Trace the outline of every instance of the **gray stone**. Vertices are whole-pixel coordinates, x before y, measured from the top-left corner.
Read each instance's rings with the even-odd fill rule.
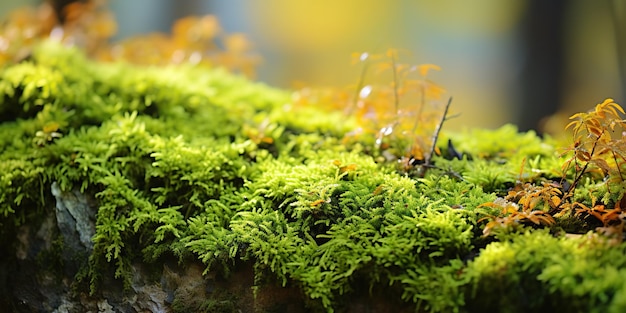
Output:
[[[51,186],[51,191],[56,199],[56,211],[57,224],[66,246],[76,251],[91,251],[93,247],[92,237],[95,233],[95,210],[91,200],[85,195],[76,190],[63,192],[55,181]]]
[[[101,313],[116,313],[116,312],[106,299],[97,302],[98,312]]]

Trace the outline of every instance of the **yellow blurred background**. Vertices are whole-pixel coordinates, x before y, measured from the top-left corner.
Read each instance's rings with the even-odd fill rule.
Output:
[[[475,127],[494,128],[506,123],[516,123],[523,129],[539,129],[556,132],[570,113],[588,110],[608,96],[624,104],[619,74],[612,12],[619,0],[586,1],[582,0],[505,0],[393,0],[389,1],[363,0],[228,0],[109,0],[109,4],[116,15],[119,27],[118,39],[153,31],[168,32],[173,21],[183,16],[213,14],[218,17],[225,32],[247,34],[264,60],[258,71],[258,79],[271,85],[291,89],[297,81],[310,86],[349,86],[358,80],[359,68],[351,65],[349,56],[354,52],[382,52],[391,47],[409,51],[401,61],[414,64],[431,63],[439,65],[443,70],[430,77],[454,96],[452,111],[462,114],[448,123],[445,128],[456,130]],[[0,6],[1,15],[18,6],[39,3],[39,0],[3,0]],[[547,126],[545,116],[553,116]]]

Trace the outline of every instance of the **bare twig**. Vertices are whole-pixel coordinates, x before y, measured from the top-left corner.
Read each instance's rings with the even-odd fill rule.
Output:
[[[399,97],[398,92],[399,84],[397,76],[397,72],[396,57],[395,51],[391,53],[391,58],[393,75],[394,85],[393,92],[394,90],[394,94],[395,116],[395,123],[398,123],[399,117]]]
[[[431,164],[431,160],[434,154],[436,148],[436,144],[441,130],[444,123],[447,119],[447,114],[452,101],[452,97],[450,97],[446,105],[441,119],[433,135],[430,153],[426,156],[425,162],[424,164],[428,166],[432,165]]]
[[[352,115],[354,113],[358,106],[358,104],[361,98],[361,94],[362,90],[365,86],[365,78],[368,71],[369,66],[369,62],[368,57],[367,55],[362,54],[361,58],[360,58],[363,63],[363,64],[356,89],[353,102],[349,109],[348,114],[348,115]]]

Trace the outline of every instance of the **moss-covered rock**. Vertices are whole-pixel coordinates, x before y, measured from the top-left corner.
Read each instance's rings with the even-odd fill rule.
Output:
[[[353,118],[308,107],[293,111],[290,94],[212,68],[184,66],[160,68],[138,67],[120,63],[95,63],[84,58],[78,51],[45,42],[27,61],[5,67],[0,73],[0,221],[3,304],[14,310],[94,309],[104,305],[121,311],[166,308],[176,311],[325,311],[358,312],[371,308],[394,311],[460,312],[552,310],[614,312],[623,311],[625,244],[616,244],[592,234],[571,238],[562,230],[584,233],[592,228],[564,218],[547,228],[524,219],[490,237],[483,236],[484,217],[497,214],[498,208],[488,206],[522,180],[535,183],[561,175],[561,161],[554,141],[541,139],[532,132],[520,134],[514,127],[445,135],[466,156],[461,159],[435,156],[423,176],[411,175],[382,160],[373,140],[342,142],[342,136],[356,126]],[[56,266],[42,267],[39,273],[17,273],[16,268],[35,269],[36,258]],[[84,200],[81,215],[68,209],[68,197]],[[50,284],[50,275],[63,278],[61,285]],[[13,292],[10,284],[30,285]],[[580,188],[592,188],[598,183],[590,180]],[[199,262],[204,263],[204,273],[195,269]],[[45,281],[46,291],[33,288]],[[85,244],[84,236],[91,236],[91,244]],[[56,297],[41,296],[52,290]],[[118,294],[110,286],[120,286]]]

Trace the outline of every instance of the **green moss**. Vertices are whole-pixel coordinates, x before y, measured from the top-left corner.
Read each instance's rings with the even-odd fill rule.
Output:
[[[489,167],[501,168],[507,172],[504,176],[508,177],[513,176],[527,180],[535,180],[541,177],[560,177],[563,160],[559,157],[565,150],[556,147],[565,145],[550,137],[541,138],[533,131],[520,133],[514,125],[507,124],[495,130],[473,129],[457,134],[450,134],[450,138],[458,151],[468,154],[470,158],[484,159],[490,162],[482,168],[488,170]]]
[[[481,218],[498,210],[480,206],[506,193],[519,179],[535,182],[560,176],[559,153],[550,140],[543,140],[531,132],[519,134],[514,127],[447,135],[466,156],[463,160],[434,157],[423,178],[398,172],[396,164],[381,162],[372,138],[355,139],[348,145],[342,144],[342,135],[355,127],[353,119],[321,112],[314,107],[289,109],[289,93],[255,84],[221,70],[191,67],[143,68],[121,63],[109,64],[89,62],[77,51],[46,43],[34,52],[33,60],[7,67],[0,74],[0,111],[2,116],[0,146],[0,221],[3,243],[14,239],[16,225],[26,224],[54,206],[49,186],[56,181],[62,190],[77,190],[94,196],[98,206],[94,249],[80,278],[95,292],[109,274],[130,286],[132,263],[141,260],[154,265],[174,255],[181,263],[190,258],[202,260],[208,271],[219,269],[226,275],[242,262],[253,262],[259,289],[265,276],[301,290],[314,306],[326,311],[340,310],[367,284],[372,293],[389,288],[398,300],[414,304],[417,311],[450,312],[495,310],[512,311],[563,306],[575,311],[621,310],[623,289],[623,246],[591,245],[587,236],[575,240],[555,236],[519,225],[519,232],[508,232],[496,238],[483,238]],[[581,183],[580,202],[589,194],[606,194],[605,184],[591,180]],[[233,309],[233,302],[206,301],[203,310]],[[568,222],[569,214],[560,221],[562,227],[577,228],[578,224]],[[612,273],[611,279],[604,279],[601,269]],[[176,303],[176,308],[187,308],[186,303]]]
[[[463,151],[475,156],[483,158],[507,160],[507,161],[516,155],[527,156],[538,155],[545,155],[554,151],[554,147],[545,143],[532,131],[524,133],[520,133],[514,125],[507,124],[495,130],[473,129],[459,135],[454,142],[455,146],[458,150]]]
[[[623,303],[617,295],[623,291],[625,274],[623,268],[624,259],[623,255],[626,245],[622,244],[618,247],[610,246],[605,239],[589,234],[575,239],[563,237],[557,238],[545,232],[534,231],[513,238],[509,241],[494,243],[486,247],[476,259],[469,264],[466,270],[471,278],[473,290],[470,306],[476,306],[474,310],[496,310],[504,312],[524,312],[538,310],[547,311],[562,310],[570,312],[602,312],[623,310]]]

